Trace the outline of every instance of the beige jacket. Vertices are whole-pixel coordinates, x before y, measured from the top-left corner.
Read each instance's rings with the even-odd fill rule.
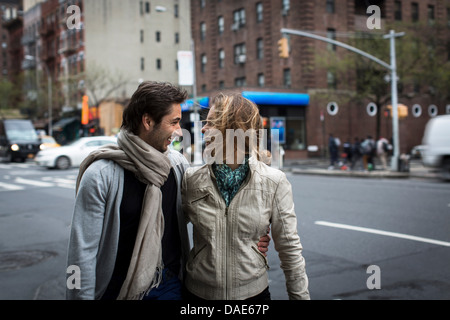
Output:
[[[261,236],[265,235],[268,227],[271,226],[272,237],[285,275],[287,290],[290,299],[309,299],[308,280],[305,270],[305,263],[302,253],[302,247],[297,230],[297,223],[291,186],[283,172],[269,167],[253,158],[249,159],[250,172],[240,189],[227,208],[218,188],[210,165],[188,169],[185,174],[182,186],[182,194],[183,208],[188,220],[193,223],[193,234],[194,246],[189,255],[187,266],[186,286],[194,294],[204,299],[217,300],[240,300],[256,296],[268,287],[268,262],[265,256],[258,251],[257,244]]]

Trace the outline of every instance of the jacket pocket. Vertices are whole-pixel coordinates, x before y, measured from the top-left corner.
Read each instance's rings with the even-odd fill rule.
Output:
[[[256,254],[258,260],[259,258],[260,264],[261,262],[261,267],[268,269],[266,270],[270,269],[268,262],[267,257],[266,257],[260,252],[256,246],[251,246],[251,248]]]
[[[203,195],[200,197],[195,199],[190,202],[191,205],[195,205],[196,203],[206,199],[208,196],[209,198],[209,194],[205,194],[207,195]]]
[[[211,236],[215,234],[216,226],[216,221],[218,209],[215,201],[212,195],[207,191],[190,196],[192,198],[188,200],[189,202],[190,211],[189,215],[194,227],[194,232],[197,232],[204,236]]]

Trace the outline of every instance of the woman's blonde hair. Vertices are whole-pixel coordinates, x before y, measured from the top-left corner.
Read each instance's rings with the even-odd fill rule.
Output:
[[[210,126],[219,131],[225,139],[226,135],[231,129],[235,140],[239,140],[239,133],[244,134],[243,141],[246,149],[242,151],[242,144],[234,140],[234,145],[242,152],[246,155],[252,155],[257,156],[258,160],[268,163],[266,146],[263,142],[262,135],[264,131],[262,118],[260,115],[258,106],[238,93],[220,93],[212,99],[212,106],[214,106],[214,113],[211,118],[210,122]]]

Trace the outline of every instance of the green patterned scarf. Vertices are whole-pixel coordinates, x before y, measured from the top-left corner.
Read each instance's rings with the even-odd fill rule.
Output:
[[[212,168],[217,180],[218,187],[228,207],[234,197],[238,191],[247,176],[249,169],[248,158],[245,158],[245,161],[240,167],[233,171],[230,167],[225,164],[213,164]]]

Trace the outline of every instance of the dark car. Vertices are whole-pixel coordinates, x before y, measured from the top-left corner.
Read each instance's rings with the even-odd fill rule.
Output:
[[[0,157],[4,162],[9,162],[17,160],[23,162],[27,159],[33,159],[40,150],[41,141],[38,136],[34,127],[30,120],[12,119],[6,119],[4,120],[0,120]]]

